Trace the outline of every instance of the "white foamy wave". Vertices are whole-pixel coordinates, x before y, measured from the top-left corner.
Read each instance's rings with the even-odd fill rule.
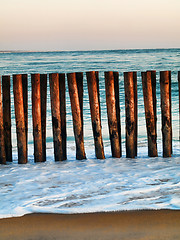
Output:
[[[180,163],[179,152],[175,150],[173,158],[162,159],[162,157],[152,158],[144,157],[147,150],[146,146],[139,148],[138,159],[126,159],[123,151],[123,157],[119,159],[113,158],[108,158],[104,160],[99,160],[95,159],[94,150],[90,149],[87,152],[88,160],[80,161],[75,160],[75,156],[74,145],[68,145],[68,161],[55,163],[53,156],[53,149],[48,146],[47,157],[47,162],[43,163],[33,164],[33,149],[31,145],[29,150],[30,162],[25,165],[19,165],[15,163],[4,166],[1,166],[0,185],[1,204],[0,213],[0,218],[15,216],[20,216],[29,213],[38,212],[61,213],[77,213],[107,211],[129,210],[140,209],[180,209]],[[106,156],[110,156],[110,146],[105,147]]]

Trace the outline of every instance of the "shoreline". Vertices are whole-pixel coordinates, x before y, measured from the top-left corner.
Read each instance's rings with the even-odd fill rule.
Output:
[[[107,212],[76,214],[63,214],[41,213],[34,213],[25,215],[21,217],[4,218],[0,220],[0,240],[22,240],[27,240],[31,239],[36,240],[55,240],[57,239],[66,240],[70,239],[74,240],[78,239],[95,240],[117,239],[126,240],[153,240],[180,239],[180,210],[133,210],[131,211]]]

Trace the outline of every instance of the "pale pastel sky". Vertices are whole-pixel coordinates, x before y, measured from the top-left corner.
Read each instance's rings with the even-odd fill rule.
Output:
[[[172,48],[180,47],[180,0],[0,0],[0,50],[82,50],[105,49],[142,48]]]

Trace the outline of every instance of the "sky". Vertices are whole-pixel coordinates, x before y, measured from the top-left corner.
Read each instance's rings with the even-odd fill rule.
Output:
[[[180,47],[180,0],[0,0],[0,50],[33,50],[37,51],[66,50],[81,50],[116,49],[149,48],[176,48]]]

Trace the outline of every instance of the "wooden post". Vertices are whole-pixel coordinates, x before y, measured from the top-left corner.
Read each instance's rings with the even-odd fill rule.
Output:
[[[114,75],[112,71],[108,72],[105,72],[105,79],[106,97],[107,112],[108,118],[109,132],[111,144],[111,147],[112,157],[120,158],[121,154],[120,149],[119,134],[118,129],[117,118],[116,107],[115,88],[114,79]]]
[[[3,109],[1,89],[1,76],[0,78],[0,164],[6,164],[6,156],[5,149],[4,134],[3,116]]]
[[[76,77],[76,73],[69,73],[67,74],[69,93],[70,97],[71,105],[73,120],[73,125],[75,138],[76,146],[76,159],[81,160],[86,158],[84,146],[83,127],[81,105],[80,101],[81,95],[79,97],[77,82]]]
[[[147,71],[147,73],[150,72],[151,74],[152,89],[153,101],[154,116],[155,124],[155,131],[157,136],[157,106],[156,91],[156,71]]]
[[[14,101],[15,110],[16,126],[17,137],[18,155],[18,162],[19,164],[23,164],[27,163],[27,152],[26,133],[25,120],[24,109],[23,94],[22,79],[22,75],[13,75],[13,83]]]
[[[114,86],[115,94],[116,110],[117,123],[118,129],[119,140],[120,150],[120,157],[122,156],[122,152],[121,139],[121,127],[120,112],[120,102],[119,87],[119,72],[113,72],[114,78]]]
[[[137,143],[138,127],[138,102],[137,87],[137,72],[133,72],[133,78],[134,94],[134,113],[135,129],[134,139],[135,145],[135,156],[137,156]]]
[[[78,91],[79,100],[81,112],[82,129],[83,132],[83,72],[76,72],[76,79]]]
[[[32,93],[32,110],[33,124],[33,128],[34,146],[34,158],[35,162],[42,162],[46,160],[43,157],[42,136],[41,117],[41,102],[40,83],[40,74],[31,74]]]
[[[25,125],[26,135],[26,140],[27,148],[28,150],[28,75],[26,74],[22,74],[22,80],[23,96],[24,112]]]
[[[169,71],[169,94],[170,108],[170,117],[171,131],[171,155],[173,153],[172,144],[172,108],[171,101],[172,103],[171,98],[171,71]]]
[[[178,80],[179,94],[179,141],[180,139],[180,71],[178,71]]]
[[[67,158],[67,141],[66,124],[66,92],[65,79],[65,75],[66,74],[62,73],[60,74],[59,75],[59,83],[60,105],[61,124],[61,128],[62,142],[63,156],[63,160],[66,160]]]
[[[3,104],[3,114],[4,130],[5,152],[6,150],[6,159],[8,162],[12,162],[12,148],[11,131],[11,106],[10,89],[10,76],[2,76],[2,86]]]
[[[88,88],[90,105],[91,115],[92,124],[94,139],[95,145],[95,149],[96,157],[99,159],[103,159],[105,158],[104,154],[104,150],[102,137],[101,126],[101,118],[100,109],[99,90],[99,85],[97,79],[98,74],[94,71],[90,71],[92,72],[86,72]]]
[[[49,74],[50,91],[51,99],[51,107],[52,119],[53,129],[53,133],[54,149],[55,161],[60,161],[64,160],[63,157],[62,139],[61,132],[61,123],[60,106],[60,102],[59,83],[59,74],[57,73],[51,73],[53,74]]]
[[[143,88],[144,102],[145,112],[146,124],[148,140],[148,156],[151,157],[156,157],[157,155],[157,145],[156,138],[157,140],[155,124],[154,107],[153,92],[152,87],[152,83],[151,72],[142,72],[142,82]]]
[[[136,156],[136,152],[135,147],[136,149],[135,138],[135,112],[134,93],[134,87],[133,72],[124,72],[124,78],[125,96],[125,101],[126,119],[126,157],[129,158],[133,158]]]
[[[152,89],[153,101],[154,116],[155,126],[156,138],[157,136],[157,105],[156,90],[156,71],[154,70],[149,70],[148,72],[147,70],[147,74],[149,71],[151,74]]]
[[[47,103],[47,74],[40,74],[40,84],[41,100],[41,120],[42,136],[42,146],[43,156],[44,162],[46,159],[46,119]]]
[[[99,107],[99,111],[100,121],[101,119],[101,109],[100,100],[100,96],[99,83],[99,72],[97,71],[95,71],[95,75],[97,84],[97,89],[98,97]]]
[[[163,157],[171,157],[172,147],[172,133],[171,116],[171,112],[170,107],[171,109],[170,97],[170,93],[171,89],[170,88],[170,71],[161,71],[160,74],[160,80],[161,98],[161,103],[162,121],[162,126],[163,144]]]

